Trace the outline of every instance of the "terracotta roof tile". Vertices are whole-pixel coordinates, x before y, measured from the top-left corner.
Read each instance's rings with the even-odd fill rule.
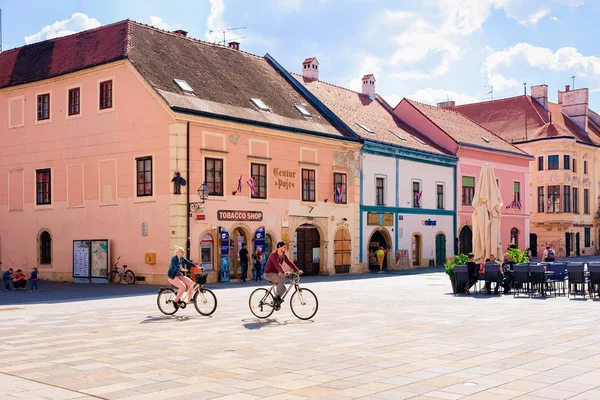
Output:
[[[372,100],[366,95],[338,86],[317,80],[307,79],[297,74],[292,74],[299,82],[307,88],[310,92],[359,136],[366,139],[380,141],[418,150],[441,154],[446,154],[437,148],[429,140],[397,118],[385,108],[383,101],[379,99]],[[371,130],[372,134],[361,128],[358,123]],[[425,145],[419,142],[415,137],[426,143]],[[399,136],[407,140],[402,140]]]
[[[460,144],[468,144],[477,146],[487,148],[493,151],[497,149],[514,153],[527,154],[513,145],[459,113],[455,111],[445,108],[440,108],[407,99],[406,100],[447,134]]]

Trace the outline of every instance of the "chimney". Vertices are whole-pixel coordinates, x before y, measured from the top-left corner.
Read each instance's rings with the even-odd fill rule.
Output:
[[[570,90],[570,86],[566,85],[565,92],[559,92],[559,100],[562,104],[562,112],[566,115],[585,131],[588,132],[588,117],[589,89],[585,88]]]
[[[231,48],[235,50],[239,50],[240,43],[238,42],[233,41],[228,43],[229,48]]]
[[[186,37],[187,37],[188,32],[180,29],[179,29],[171,32],[179,36]]]
[[[446,102],[441,102],[437,103],[437,108],[439,109],[450,108],[455,107],[455,101],[444,101]]]
[[[303,78],[313,80],[319,80],[319,72],[318,67],[319,63],[315,57],[311,57],[313,58],[308,58],[303,61],[302,66],[302,74]]]
[[[373,98],[374,100],[376,91],[375,90],[375,79],[373,74],[369,74],[362,77],[362,94],[368,95],[372,100]]]
[[[541,85],[533,86],[530,89],[531,93],[531,97],[544,107],[544,109],[548,110],[548,85],[544,84]]]

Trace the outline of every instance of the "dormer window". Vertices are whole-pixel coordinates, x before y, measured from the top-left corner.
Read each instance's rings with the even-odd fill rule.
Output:
[[[374,131],[362,124],[358,122],[356,122],[356,126],[357,125],[363,129],[367,132],[371,134],[374,134]]]
[[[178,79],[174,79],[174,83],[176,83],[179,88],[187,94],[193,94],[194,92],[193,88],[184,80]]]
[[[261,99],[255,98],[251,98],[252,103],[258,108],[262,111],[270,111],[270,109]]]

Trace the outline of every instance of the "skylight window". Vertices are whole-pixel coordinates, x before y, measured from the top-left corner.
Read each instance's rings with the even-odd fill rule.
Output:
[[[412,135],[411,135],[414,140],[415,140],[422,145],[427,146],[427,143],[426,143],[422,140]]]
[[[407,139],[401,135],[396,132],[395,132],[391,130],[389,130],[390,133],[395,136],[399,139],[403,141],[407,141]]]
[[[487,137],[481,136],[481,139],[487,143],[490,143],[490,141]]]
[[[295,105],[296,110],[300,112],[304,117],[311,117],[311,115],[306,109],[306,108],[300,105]]]
[[[363,129],[367,132],[371,134],[374,134],[374,131],[369,128],[358,122],[356,122],[356,126],[357,125]]]
[[[178,86],[178,87],[186,93],[190,93],[188,94],[194,93],[194,91],[192,87],[184,80],[178,79],[174,79],[174,81]]]
[[[255,98],[251,98],[252,103],[258,108],[262,111],[270,111],[270,109],[261,99]]]

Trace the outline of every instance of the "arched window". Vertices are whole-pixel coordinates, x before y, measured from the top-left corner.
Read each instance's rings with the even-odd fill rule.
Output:
[[[517,249],[519,247],[518,240],[518,236],[519,232],[517,228],[515,227],[513,227],[510,232],[510,242],[511,246],[513,243]]]
[[[39,238],[40,252],[40,265],[47,265],[51,264],[52,258],[51,259],[52,253],[52,240],[50,234],[46,231],[42,231]]]

